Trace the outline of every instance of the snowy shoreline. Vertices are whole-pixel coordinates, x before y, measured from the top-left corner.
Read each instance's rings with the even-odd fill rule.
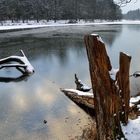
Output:
[[[0,27],[0,31],[13,30],[31,29],[36,28],[51,27],[55,27],[58,26],[56,27],[67,26],[81,26],[85,25],[83,26],[94,25],[140,25],[140,20],[130,21],[130,20],[114,21],[98,21],[98,20],[94,22],[90,22],[88,21],[86,22],[82,20],[78,21],[80,22],[74,23],[68,23],[68,20],[61,20],[56,22],[52,21],[50,21],[48,22],[43,20],[38,23],[35,21],[29,21],[25,23],[20,22],[22,21],[16,22],[6,21],[1,23]]]

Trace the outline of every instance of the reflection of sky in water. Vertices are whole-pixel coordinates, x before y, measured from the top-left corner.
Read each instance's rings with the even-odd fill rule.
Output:
[[[111,61],[114,67],[118,67],[119,57],[119,53],[120,51],[124,52],[128,54],[133,57],[132,58],[130,68],[130,72],[131,74],[135,72],[136,71],[140,71],[140,67],[139,63],[140,57],[140,40],[139,38],[140,34],[139,29],[140,31],[140,26],[138,25],[124,25],[121,33],[120,36],[117,37],[110,48],[108,48],[108,52],[111,58]],[[135,93],[140,92],[140,79],[138,78],[131,78],[131,94],[137,94]]]
[[[0,56],[5,57],[7,53],[3,53],[8,50],[8,55],[15,54],[19,49],[23,49],[31,61],[32,64],[35,68],[35,74],[28,79],[27,81],[23,81],[18,83],[0,83],[0,90],[1,88],[0,97],[0,139],[6,140],[10,140],[12,139],[16,140],[23,139],[29,140],[36,139],[46,140],[67,139],[73,138],[78,135],[82,135],[82,131],[85,126],[90,122],[87,115],[59,91],[60,88],[75,88],[74,79],[74,73],[77,73],[81,80],[90,85],[90,80],[88,68],[88,63],[87,59],[86,52],[83,42],[79,39],[71,39],[57,38],[51,39],[29,38],[24,38],[24,44],[21,38],[17,45],[7,44],[1,45],[1,49]],[[107,50],[111,59],[113,67],[118,67],[118,57],[120,51],[124,51],[128,53],[132,56],[131,72],[135,72],[136,70],[140,70],[139,59],[139,48],[140,40],[138,39],[140,26],[119,26],[118,24],[113,30],[109,31],[97,31],[102,37],[104,41],[107,45]],[[21,74],[14,69],[8,69],[0,71],[0,76],[15,76]],[[133,91],[139,90],[139,79],[135,79],[133,78],[131,82]],[[43,124],[43,119],[47,120],[47,124]]]
[[[62,45],[62,49],[56,46],[64,40],[55,40],[58,42],[55,45],[50,43],[50,48],[46,48],[47,41],[40,42],[40,48],[32,49],[32,45],[27,53],[32,64],[35,68],[35,74],[30,77],[28,81],[24,81],[17,83],[0,83],[1,92],[0,95],[0,112],[1,110],[0,119],[0,139],[10,140],[12,139],[16,140],[21,139],[39,139],[43,140],[50,139],[69,139],[82,134],[82,129],[89,121],[87,115],[59,91],[60,87],[74,87],[74,72],[80,73],[86,81],[90,81],[87,75],[88,71],[87,65],[86,54],[81,42],[79,46],[75,49],[73,43],[67,46]],[[19,72],[12,68],[12,69],[3,70],[0,72],[1,76],[16,76],[20,74]],[[14,49],[9,48],[9,54],[15,54]],[[47,120],[47,125],[43,124],[43,119]],[[83,69],[83,62],[86,65]],[[22,48],[20,44],[18,48]],[[26,49],[23,49],[26,54]],[[82,70],[79,72],[79,68]],[[79,63],[76,62],[79,60]]]

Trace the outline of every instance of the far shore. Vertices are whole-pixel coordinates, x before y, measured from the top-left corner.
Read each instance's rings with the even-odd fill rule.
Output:
[[[99,25],[135,25],[140,24],[140,20],[128,20],[114,21],[98,20],[93,21],[95,22],[91,21],[86,21],[82,20],[78,21],[75,23],[71,23],[67,20],[59,20],[55,22],[50,20],[49,22],[45,21],[46,20],[41,20],[41,21],[37,23],[36,21],[27,21],[24,23],[22,23],[22,21],[15,22],[7,21],[1,22],[0,29],[0,31],[11,31],[9,30],[13,31],[18,30],[33,29],[36,28],[51,27],[72,26],[82,26]]]
[[[14,22],[13,24],[9,22],[10,23],[6,23],[1,26],[0,27],[0,37],[1,39],[12,37],[21,37],[26,35],[31,36],[37,38],[50,38],[59,37],[72,38],[76,38],[83,39],[84,35],[89,34],[95,33],[100,34],[100,32],[104,33],[105,32],[116,32],[116,33],[121,31],[121,26],[126,25],[140,25],[140,21],[130,21],[125,20],[121,21],[117,21],[113,22],[105,21],[99,22],[101,21],[95,22],[85,22],[81,21],[77,23],[69,24],[65,21],[57,21],[55,24],[54,21],[46,22],[47,23],[41,22],[37,23],[32,21],[32,25],[28,20],[28,23],[16,23]]]

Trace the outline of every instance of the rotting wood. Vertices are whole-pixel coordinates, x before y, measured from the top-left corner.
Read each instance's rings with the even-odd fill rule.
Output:
[[[129,73],[129,67],[130,59],[128,56],[128,65],[123,67],[125,61],[123,56],[127,57],[127,55],[121,53],[120,56],[120,61],[123,61],[120,63],[119,81],[111,79],[109,72],[112,68],[110,61],[105,48],[105,45],[101,39],[99,35],[91,34],[93,35],[86,35],[84,39],[85,39],[85,44],[86,46],[89,63],[89,67],[91,78],[92,86],[94,94],[96,120],[97,126],[97,133],[98,131],[97,138],[99,140],[114,140],[124,138],[123,131],[122,133],[120,122],[123,119],[120,119],[120,115],[124,110],[122,112],[121,104],[122,106],[122,101],[125,102],[125,106],[127,106],[128,102],[130,96],[128,95],[129,93],[129,77],[128,73]],[[121,78],[120,77],[123,73],[124,74],[126,79],[123,83],[123,79]],[[128,116],[127,110],[125,113],[125,118],[127,121],[127,114]],[[120,99],[120,91],[122,89],[121,93],[122,99],[121,97]],[[122,90],[123,89],[126,85],[127,89]],[[127,94],[128,98],[126,99],[125,100]],[[124,73],[126,69],[128,71]],[[119,86],[120,87],[122,88],[119,90]],[[124,85],[119,85],[122,84]]]

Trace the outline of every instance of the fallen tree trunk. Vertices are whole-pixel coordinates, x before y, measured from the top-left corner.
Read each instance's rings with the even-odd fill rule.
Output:
[[[20,51],[22,55],[23,56],[11,56],[1,59],[0,60],[0,69],[2,69],[8,67],[14,67],[18,69],[16,70],[19,70],[22,74],[26,74],[26,75],[34,73],[34,69],[32,65],[31,65],[29,61],[22,50]],[[12,63],[15,62],[17,63]],[[9,63],[11,64],[8,64]]]
[[[115,140],[119,139],[124,138],[123,132],[122,132],[121,128],[120,121],[124,120],[124,119],[121,119],[122,114],[125,113],[125,122],[127,122],[128,117],[126,116],[128,115],[127,110],[129,108],[128,101],[130,96],[129,87],[129,76],[128,74],[129,72],[130,60],[132,58],[124,54],[122,55],[126,57],[122,57],[120,54],[121,59],[120,66],[120,72],[116,75],[118,75],[118,79],[112,79],[110,76],[109,71],[111,71],[112,67],[108,56],[105,47],[105,45],[101,39],[99,35],[95,35],[94,34],[90,35],[86,35],[85,37],[85,41],[87,52],[89,62],[89,66],[91,78],[92,86],[94,94],[95,109],[97,128],[97,133],[98,131],[97,138],[99,140]],[[123,111],[122,106],[122,102],[125,103],[125,107]],[[126,80],[123,83],[123,78]],[[122,88],[126,88],[127,89],[122,89]],[[122,62],[126,62],[126,64],[124,63]],[[123,74],[123,77],[121,77]]]
[[[87,113],[91,116],[95,115],[94,106],[94,97],[92,93],[84,92],[78,90],[70,89],[60,89],[65,95],[75,103]]]

